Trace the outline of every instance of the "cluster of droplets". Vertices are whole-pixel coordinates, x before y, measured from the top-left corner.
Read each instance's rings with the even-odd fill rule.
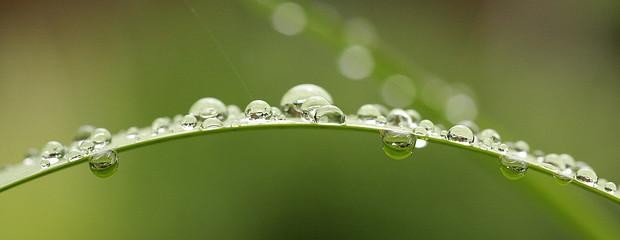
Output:
[[[302,84],[293,87],[284,94],[278,108],[263,100],[256,100],[249,102],[243,111],[236,105],[226,105],[218,99],[208,97],[197,100],[190,108],[187,114],[180,114],[173,117],[157,117],[148,128],[132,127],[114,136],[106,129],[87,125],[79,128],[71,144],[66,146],[56,141],[50,141],[40,150],[35,149],[29,150],[22,164],[32,166],[38,162],[42,170],[87,158],[91,170],[96,176],[105,177],[112,175],[118,169],[118,156],[114,149],[138,142],[156,140],[170,135],[215,130],[227,127],[281,123],[339,125],[361,126],[381,130],[380,136],[385,154],[392,159],[400,160],[413,157],[414,149],[427,147],[428,141],[445,142],[478,149],[499,156],[500,170],[505,177],[512,180],[522,178],[530,167],[534,166],[548,170],[561,184],[577,181],[615,195],[618,189],[615,183],[598,177],[594,170],[586,164],[575,160],[568,154],[545,154],[539,150],[530,152],[530,147],[525,141],[503,142],[498,132],[492,129],[481,129],[472,121],[463,121],[447,129],[442,126],[422,117],[415,109],[391,109],[379,104],[363,104],[354,115],[345,115],[341,109],[335,105],[332,96],[321,87],[310,84]]]

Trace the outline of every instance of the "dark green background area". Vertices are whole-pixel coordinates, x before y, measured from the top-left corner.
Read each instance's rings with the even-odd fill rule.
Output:
[[[551,239],[618,238],[620,222],[620,207],[610,201],[572,186],[560,186],[550,177],[531,172],[522,181],[510,182],[499,173],[497,159],[435,144],[415,152],[412,160],[392,161],[383,154],[378,135],[337,130],[272,130],[227,133],[180,140],[121,153],[118,173],[105,180],[94,177],[84,164],[43,177],[0,194],[0,234],[3,239],[384,239],[438,238],[511,239]],[[39,147],[49,140],[69,141],[76,128],[85,123],[106,127],[115,132],[133,125],[146,126],[156,117],[185,113],[197,98],[211,96],[242,107],[257,97],[276,105],[287,88],[300,83],[314,83],[326,88],[345,112],[354,112],[361,104],[381,102],[381,79],[353,81],[340,76],[336,63],[339,52],[307,32],[289,38],[272,30],[269,18],[259,14],[246,1],[110,1],[95,3],[76,1],[3,1],[0,5],[0,123],[0,164],[19,162],[27,147]],[[479,125],[497,129],[505,140],[526,139],[534,149],[570,153],[578,160],[589,162],[601,177],[620,181],[620,148],[617,141],[620,94],[620,7],[616,1],[526,1],[342,1],[330,2],[343,18],[364,17],[373,23],[384,46],[449,82],[465,84],[475,91],[479,109]]]

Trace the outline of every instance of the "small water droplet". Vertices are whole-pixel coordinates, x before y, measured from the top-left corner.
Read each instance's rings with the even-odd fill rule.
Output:
[[[528,169],[528,163],[512,156],[502,156],[500,159],[500,171],[507,179],[512,180],[516,180],[520,179],[525,176]]]
[[[576,176],[577,179],[587,183],[596,183],[598,180],[597,174],[592,169],[588,168],[582,168],[578,170]]]
[[[98,128],[93,131],[93,133],[91,139],[95,144],[97,149],[103,147],[111,142],[112,138],[111,132],[104,128]]]
[[[180,125],[182,129],[186,130],[190,130],[194,129],[197,125],[198,121],[196,117],[192,115],[184,115],[180,121]]]
[[[312,120],[313,117],[316,110],[317,109],[322,106],[330,105],[330,102],[328,101],[324,98],[319,96],[314,96],[307,98],[304,102],[300,107],[300,109],[302,113],[302,117],[307,120]]]
[[[245,116],[250,120],[266,120],[270,118],[272,113],[271,112],[271,107],[267,102],[260,100],[254,100],[247,105],[245,111]]]
[[[286,117],[279,108],[271,106],[271,120],[286,120]]]
[[[60,142],[54,141],[50,141],[43,147],[42,151],[42,155],[41,157],[49,162],[49,164],[53,164],[57,162],[63,158],[65,154],[65,147]]]
[[[409,157],[413,154],[413,150],[416,144],[416,137],[411,133],[392,130],[385,130],[381,132],[381,138],[383,145],[383,149],[386,155],[391,158],[397,160],[401,160]]]
[[[413,124],[413,122],[411,118],[407,112],[401,109],[394,109],[388,113],[386,120],[388,125],[402,127],[410,128]]]
[[[202,122],[201,127],[203,129],[213,129],[220,128],[223,126],[223,122],[216,118],[208,118],[210,119],[206,119]]]
[[[413,131],[415,135],[420,136],[426,136],[428,135],[428,131],[423,127],[419,126],[415,128],[414,129]]]
[[[81,151],[77,149],[71,149],[67,154],[67,159],[71,162],[81,159],[84,156],[84,152]]]
[[[463,125],[456,125],[449,129],[447,138],[451,141],[460,143],[465,144],[471,144],[473,143],[475,139],[474,134],[471,129]]]
[[[200,99],[193,104],[188,112],[201,120],[210,118],[215,117],[223,121],[227,118],[228,112],[226,105],[218,99],[209,97]]]
[[[126,132],[126,138],[136,140],[140,139],[139,138],[139,128],[135,127],[130,127]]]
[[[490,149],[494,149],[498,147],[501,143],[501,138],[500,136],[495,130],[491,129],[484,129],[483,131],[479,133],[479,139],[483,147]]]
[[[566,169],[566,166],[558,154],[551,153],[551,154],[546,155],[544,159],[543,160],[544,163],[550,164],[554,166],[560,170],[562,170]]]
[[[564,165],[565,167],[570,168],[574,168],[576,165],[574,158],[571,155],[567,154],[560,154],[559,156],[560,160]]]
[[[431,121],[426,119],[424,120],[423,120],[419,122],[418,126],[423,128],[427,130],[428,131],[432,131],[434,128],[434,123]]]
[[[528,153],[530,148],[528,144],[524,141],[518,141],[514,143],[512,147],[512,150],[514,150],[515,154],[521,157],[526,157]]]
[[[556,168],[558,170],[554,171],[553,177],[557,180],[558,184],[565,185],[569,183],[574,179],[575,175],[574,171],[571,169],[566,168],[568,169],[561,170]]]
[[[90,137],[95,129],[96,128],[90,125],[84,125],[80,127],[79,127],[74,137],[74,141],[79,141],[84,140]]]
[[[615,183],[613,182],[607,182],[604,186],[604,190],[608,192],[613,192],[617,191],[617,187]]]
[[[91,153],[95,148],[95,143],[91,140],[87,140],[80,141],[78,145],[78,150],[79,150],[88,154],[89,153]]]
[[[108,150],[103,152],[94,154],[90,159],[89,162],[90,169],[93,174],[99,177],[104,178],[108,177],[114,174],[118,168],[119,163],[118,156],[116,152],[111,150]]]
[[[281,101],[281,105],[282,109],[287,116],[300,117],[302,113],[300,108],[307,98],[314,96],[322,97],[327,100],[330,104],[334,104],[331,95],[327,91],[320,87],[316,85],[310,84],[302,84],[293,87],[284,94]]]
[[[357,118],[361,120],[366,122],[377,123],[381,125],[385,124],[387,120],[383,115],[380,108],[375,104],[365,104],[360,107],[357,112]]]
[[[346,117],[344,113],[337,107],[332,105],[328,105],[326,106],[322,106],[316,109],[313,122],[318,123],[342,124],[344,124],[345,123]]]
[[[238,106],[234,105],[228,105],[227,107],[228,119],[236,120],[240,119],[244,117],[244,114]]]
[[[168,131],[171,124],[171,119],[167,117],[161,117],[154,120],[151,127],[152,130],[154,135],[158,135],[166,133]]]

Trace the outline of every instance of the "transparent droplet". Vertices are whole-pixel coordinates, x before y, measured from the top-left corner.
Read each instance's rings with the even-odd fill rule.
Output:
[[[512,147],[514,151],[518,156],[522,157],[526,157],[528,153],[530,148],[528,144],[524,141],[518,141],[514,143]]]
[[[564,165],[565,167],[570,168],[574,168],[576,165],[574,158],[571,155],[567,154],[560,154],[559,156],[560,160]]]
[[[200,99],[191,106],[189,113],[195,116],[201,120],[207,119],[209,118],[216,117],[222,121],[226,120],[228,114],[228,110],[226,106],[219,99],[207,97]]]
[[[180,124],[182,122],[184,115],[182,115],[178,114],[174,116],[172,120],[172,123],[175,124]]]
[[[456,124],[461,125],[463,125],[471,129],[475,134],[479,132],[479,127],[475,122],[468,120],[462,120],[464,121],[460,121]]]
[[[240,119],[244,117],[244,114],[238,106],[234,105],[228,105],[227,107],[228,119]]]
[[[575,172],[571,169],[567,168],[562,170],[558,169],[556,171],[555,170],[553,175],[559,184],[564,185],[565,185],[571,182],[575,177]]]
[[[374,104],[365,104],[360,107],[357,112],[357,116],[360,120],[367,121],[376,121],[377,119],[378,118],[382,116],[381,110]]]
[[[271,119],[274,120],[285,120],[286,118],[286,117],[279,108],[271,106]]]
[[[613,192],[617,191],[617,187],[615,183],[613,182],[607,182],[604,186],[604,190],[608,192]]]
[[[171,119],[167,117],[161,117],[154,120],[151,126],[151,128],[153,132],[153,134],[157,135],[166,133],[170,127],[171,123]]]
[[[135,127],[130,127],[126,132],[126,138],[136,140],[139,138],[139,128]]]
[[[74,137],[74,141],[79,141],[84,140],[90,137],[95,129],[96,128],[90,125],[84,125],[80,127],[79,127]]]
[[[296,3],[290,2],[283,2],[276,6],[271,17],[272,27],[278,32],[285,35],[290,36],[298,34],[302,32],[306,26],[307,20],[303,7]]]
[[[501,142],[501,138],[500,136],[495,130],[491,129],[486,129],[482,131],[481,131],[479,135],[479,139],[481,143],[481,144],[487,148],[494,149],[498,147]]]
[[[424,148],[428,145],[428,141],[426,140],[421,139],[417,139],[415,144],[415,148],[420,149],[420,148]]]
[[[507,152],[509,148],[507,144],[502,143],[502,144],[499,145],[497,149],[498,151],[503,153]]]
[[[412,134],[407,132],[403,132],[391,130],[385,130],[381,132],[381,137],[383,145],[383,149],[386,155],[391,158],[397,160],[401,160],[409,157],[413,154],[413,150],[416,144],[416,137]]]
[[[104,128],[98,128],[93,131],[93,133],[91,139],[95,144],[97,148],[100,148],[110,143],[112,139],[112,135],[111,135],[110,131]]]
[[[412,109],[407,109],[406,111],[407,113],[410,117],[413,123],[417,123],[416,124],[422,120],[421,117],[421,116],[416,110]]]
[[[411,117],[407,113],[407,112],[401,109],[393,109],[387,116],[386,121],[387,119],[387,124],[393,126],[404,127],[408,128],[412,126],[413,124]]]
[[[50,141],[43,147],[42,152],[42,158],[49,159],[53,158],[58,159],[63,158],[63,157],[65,153],[65,147],[60,142],[54,141]]]
[[[213,129],[220,128],[223,126],[223,122],[216,118],[208,118],[210,119],[206,119],[202,122],[201,127],[203,129]]]
[[[325,98],[318,96],[314,96],[307,98],[304,102],[300,107],[301,112],[304,119],[311,120],[313,117],[316,110],[317,109],[322,106],[330,105],[330,102],[325,99]]]
[[[463,125],[456,125],[454,126],[448,130],[448,137],[447,135],[448,140],[464,144],[471,144],[473,143],[475,139],[474,134],[471,129]]]
[[[596,183],[598,180],[597,174],[592,169],[588,168],[582,168],[578,170],[576,176],[577,179],[587,183]]]
[[[265,120],[270,118],[272,113],[271,112],[271,107],[267,102],[260,100],[254,100],[247,105],[245,111],[245,115],[248,119],[253,120]]]
[[[512,156],[502,156],[500,159],[500,171],[507,179],[512,180],[516,180],[520,179],[525,176],[528,169],[528,163]]]
[[[313,122],[318,123],[323,123],[340,124],[344,124],[345,122],[346,117],[344,113],[337,107],[332,105],[328,105],[326,106],[322,106],[316,109]]]
[[[415,135],[420,136],[427,136],[428,134],[428,130],[426,128],[419,126],[415,128],[414,129],[413,131]]]
[[[338,61],[339,69],[341,74],[346,77],[353,80],[360,80],[370,76],[374,69],[374,60],[372,55],[370,51],[366,48],[362,46],[358,45],[354,45],[345,49],[341,54]]]
[[[67,159],[71,162],[81,159],[84,155],[85,153],[77,149],[72,149],[68,151],[67,155]]]
[[[543,160],[544,163],[550,164],[554,166],[560,170],[562,170],[566,169],[566,165],[565,164],[562,160],[558,154],[551,153],[551,154],[546,155],[544,159]]]
[[[119,163],[118,156],[116,152],[111,150],[108,150],[103,152],[97,153],[92,156],[89,161],[89,164],[91,172],[98,177],[105,178],[110,176],[114,174],[118,168]]]
[[[300,108],[306,99],[313,96],[317,96],[322,97],[327,100],[330,104],[334,104],[331,95],[327,91],[320,87],[316,85],[310,84],[302,84],[293,87],[284,94],[281,101],[281,105],[282,109],[287,116],[300,117],[302,112]]]
[[[180,125],[182,129],[187,130],[191,130],[195,128],[197,126],[198,120],[195,116],[191,115],[187,115],[183,116],[180,122]]]
[[[91,140],[82,140],[84,141],[80,141],[78,145],[78,149],[83,152],[89,154],[87,153],[92,153],[90,152],[94,151],[95,147],[96,144]]]
[[[420,121],[418,125],[420,127],[426,129],[427,132],[429,132],[433,130],[434,128],[434,123],[432,121],[428,120],[425,119],[425,120]]]
[[[383,82],[381,90],[381,94],[382,98],[387,105],[393,107],[398,107],[400,108],[408,106],[413,103],[416,96],[416,88],[412,80],[406,76],[398,74],[389,77]]]

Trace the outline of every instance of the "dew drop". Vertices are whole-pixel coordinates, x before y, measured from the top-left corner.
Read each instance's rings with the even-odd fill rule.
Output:
[[[112,138],[110,131],[104,128],[98,128],[94,130],[91,138],[92,140],[95,144],[97,148],[99,148],[103,147],[111,142]]]
[[[84,155],[84,152],[81,151],[77,149],[72,149],[68,151],[67,155],[67,159],[71,162],[81,159]]]
[[[405,159],[409,157],[413,154],[413,150],[416,144],[416,137],[411,133],[392,130],[385,130],[381,132],[381,138],[383,145],[383,149],[386,155],[391,158],[396,160],[400,160]]]
[[[468,120],[464,120],[457,123],[459,125],[463,125],[471,129],[474,133],[478,133],[479,131],[479,127],[475,122]]]
[[[406,110],[405,110],[410,117],[413,123],[418,123],[421,119],[422,121],[421,116],[416,110],[412,109],[408,109]]]
[[[84,125],[80,127],[79,127],[74,137],[74,141],[79,141],[84,140],[90,137],[95,129],[96,128],[90,125]]]
[[[404,127],[408,128],[412,126],[413,122],[411,118],[407,112],[401,109],[394,109],[388,113],[386,120],[387,120],[387,124],[393,126]]]
[[[189,113],[195,116],[201,120],[216,117],[222,121],[226,119],[228,114],[227,107],[219,99],[207,97],[200,99],[191,106]]]
[[[562,170],[566,169],[566,166],[558,154],[551,153],[551,154],[546,155],[543,160],[544,163],[550,164],[554,166],[560,170]]]
[[[91,153],[95,148],[95,143],[91,140],[87,140],[80,141],[78,145],[78,150],[79,150],[88,154],[89,153]]]
[[[164,134],[165,133],[169,130],[171,123],[171,119],[167,117],[161,117],[154,120],[151,126],[153,134],[156,135]]]
[[[208,118],[210,119],[206,119],[202,122],[201,127],[203,129],[213,129],[220,128],[223,126],[223,122],[216,118]]]
[[[495,130],[491,129],[484,129],[483,131],[479,133],[479,138],[481,142],[482,145],[487,148],[493,149],[498,147],[501,142],[501,138],[500,136]]]
[[[301,113],[302,111],[302,116],[304,119],[311,120],[313,117],[315,112],[318,108],[323,106],[330,105],[330,102],[328,101],[324,98],[319,96],[314,96],[307,98],[304,102],[300,107]]]
[[[50,141],[44,146],[42,150],[41,161],[41,166],[44,168],[50,167],[50,166],[59,162],[65,155],[66,149],[65,151],[65,146],[60,143],[61,142],[54,141]]]
[[[125,134],[127,139],[137,140],[139,137],[139,128],[135,127],[130,127],[126,132]]]
[[[267,102],[260,100],[254,100],[247,105],[245,111],[245,115],[248,119],[253,120],[266,120],[270,118],[272,113],[271,112],[271,107]]]
[[[512,156],[502,156],[500,160],[500,171],[507,179],[512,180],[516,180],[520,179],[525,176],[528,169],[528,163]]]
[[[434,128],[434,123],[432,121],[428,120],[422,120],[418,125],[418,126],[423,128],[427,130],[425,131],[432,131]]]
[[[192,115],[187,115],[183,116],[180,122],[180,125],[182,129],[186,130],[190,130],[194,129],[197,125],[198,121],[196,117]]]
[[[227,107],[228,119],[238,120],[244,117],[244,114],[238,106],[234,105],[228,105]]]
[[[518,156],[522,157],[526,157],[528,153],[530,148],[528,144],[524,141],[518,141],[514,143],[513,148],[513,149]]]
[[[574,158],[571,155],[567,154],[560,154],[559,156],[560,160],[564,165],[565,167],[570,168],[574,168],[576,165]]]
[[[419,126],[415,128],[414,129],[413,131],[415,135],[420,136],[427,136],[428,134],[428,130],[426,128]]]
[[[90,158],[89,163],[90,169],[92,173],[98,177],[105,178],[110,176],[114,174],[118,168],[119,161],[118,160],[118,156],[116,152],[111,150],[108,150],[103,152],[95,154]]]
[[[383,116],[380,109],[377,105],[373,104],[365,104],[360,107],[357,112],[357,116],[360,120],[365,121],[375,121],[379,118]]]
[[[474,134],[471,129],[463,125],[456,125],[454,126],[448,130],[448,134],[447,136],[448,140],[464,144],[471,144],[473,143],[475,139]]]
[[[591,169],[589,168],[582,168],[578,170],[577,173],[576,177],[577,179],[587,183],[596,183],[598,180],[597,174]]]
[[[282,109],[287,116],[297,117],[301,116],[301,110],[300,108],[307,98],[315,96],[323,97],[326,100],[331,104],[334,104],[331,95],[327,91],[320,87],[316,85],[312,84],[302,84],[293,87],[286,92],[283,97],[281,101],[281,105]]]
[[[617,191],[617,187],[615,183],[613,182],[606,182],[604,186],[604,190],[608,192],[613,192]]]
[[[569,183],[574,179],[575,175],[574,171],[571,169],[567,169],[569,168],[562,170],[556,169],[558,170],[554,171],[553,177],[556,179],[559,184],[564,185],[568,184]]]
[[[344,124],[345,122],[346,117],[342,110],[335,106],[331,105],[325,105],[327,106],[322,106],[316,109],[313,120],[316,123],[321,123],[340,124]]]

